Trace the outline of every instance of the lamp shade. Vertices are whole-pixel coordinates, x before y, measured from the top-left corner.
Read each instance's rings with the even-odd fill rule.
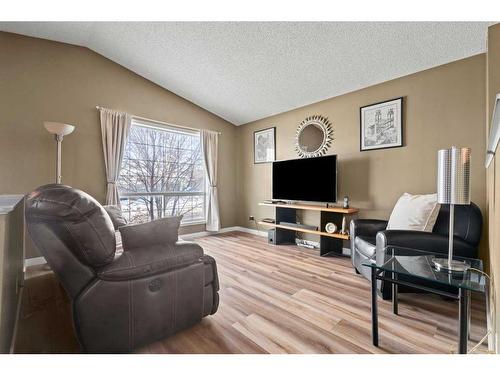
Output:
[[[470,148],[459,148],[453,147],[449,149],[443,149],[438,151],[438,170],[437,187],[438,203],[443,204],[451,204],[466,205],[470,204],[470,156],[471,152]]]
[[[61,136],[64,136],[69,134],[73,132],[75,128],[75,126],[68,124],[60,123],[56,122],[44,121],[44,126],[49,133]]]

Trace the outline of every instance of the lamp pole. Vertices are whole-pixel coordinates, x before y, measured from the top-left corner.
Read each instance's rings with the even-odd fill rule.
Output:
[[[61,184],[62,180],[62,171],[61,173],[62,165],[61,159],[62,153],[62,144],[63,136],[57,134],[54,136],[56,141],[57,146],[56,167],[56,182],[57,184]]]
[[[449,241],[448,260],[448,270],[452,270],[453,249],[454,239],[454,204],[450,204],[449,211],[450,211],[449,226]]]
[[[62,145],[63,137],[73,132],[76,126],[62,123],[45,121],[44,125],[46,129],[49,133],[54,134],[54,138],[56,142],[56,163],[55,184],[62,184]]]

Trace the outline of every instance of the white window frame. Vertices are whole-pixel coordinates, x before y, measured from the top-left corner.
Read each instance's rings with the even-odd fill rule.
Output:
[[[200,220],[186,221],[183,220],[180,225],[181,227],[186,226],[199,225],[206,224],[207,192],[208,183],[206,174],[204,172],[203,191],[193,192],[124,192],[120,191],[120,198],[138,197],[147,195],[148,196],[203,196],[203,207],[204,219]],[[201,137],[200,131],[175,126],[148,120],[132,117],[131,123],[131,127],[136,126],[148,128],[161,131],[167,131],[185,134],[198,135],[196,136]]]

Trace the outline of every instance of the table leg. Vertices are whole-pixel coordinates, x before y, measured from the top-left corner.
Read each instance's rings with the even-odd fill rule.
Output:
[[[378,346],[378,323],[377,300],[377,284],[376,275],[377,271],[373,266],[371,269],[371,302],[372,324],[372,340],[374,346]]]
[[[468,290],[467,293],[467,340],[468,340],[472,339],[470,337],[471,318],[472,314],[471,315],[472,307],[472,302],[470,296],[470,290]]]
[[[467,352],[468,337],[469,325],[469,310],[468,306],[470,302],[470,291],[461,289],[459,289],[459,354],[466,354]]]
[[[398,284],[394,283],[392,285],[392,299],[393,309],[393,313],[397,315],[398,313]],[[392,276],[394,280],[397,280],[397,274],[393,272],[393,276]]]
[[[488,332],[490,332],[488,336],[488,350],[494,352],[495,352],[495,345],[496,347],[495,341],[494,334],[491,328],[492,326],[490,310],[490,290],[489,281],[488,283],[487,281],[485,290],[486,308],[486,314],[487,328]]]

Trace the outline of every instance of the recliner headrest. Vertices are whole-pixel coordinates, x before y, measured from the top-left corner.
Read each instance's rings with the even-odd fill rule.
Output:
[[[70,249],[84,264],[96,268],[109,264],[114,258],[116,247],[116,242],[113,224],[109,216],[101,205],[90,195],[73,187],[57,184],[52,184],[39,187],[27,196],[26,203],[26,216],[28,223],[43,223],[47,225],[59,236],[65,241]],[[40,239],[34,239],[35,243]]]

